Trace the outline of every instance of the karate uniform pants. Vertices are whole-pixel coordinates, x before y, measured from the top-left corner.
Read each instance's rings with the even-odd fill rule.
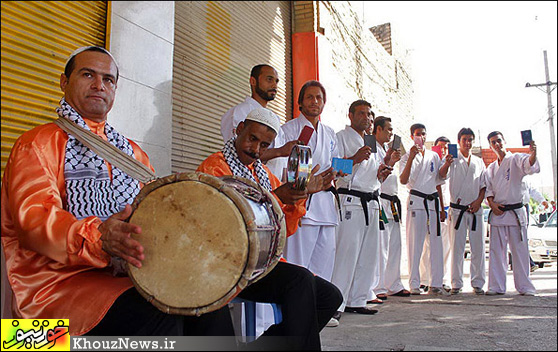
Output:
[[[380,230],[380,239],[379,278],[378,283],[374,289],[374,294],[393,294],[405,289],[401,280],[400,270],[402,246],[401,241],[401,230],[400,223],[396,222],[392,219],[388,219],[388,223],[384,224],[385,228],[384,230]]]
[[[343,312],[346,307],[365,307],[369,292],[378,280],[379,274],[379,210],[369,207],[369,225],[365,226],[364,210],[360,207],[342,207],[343,218],[339,224],[336,234],[337,239],[336,244],[335,263],[333,271],[332,282],[339,288],[343,295],[343,303],[338,310]]]
[[[283,254],[285,258],[288,262],[302,266],[306,268],[315,274],[329,281],[331,281],[335,257],[335,226],[327,225],[316,226],[303,224],[295,233],[287,238]]]
[[[430,274],[430,278],[429,287],[442,287],[443,275],[443,250],[442,237],[437,235],[436,213],[435,210],[430,210],[430,234],[428,234],[427,219],[426,210],[416,209],[409,209],[407,212],[406,227],[409,273],[409,285],[411,289],[419,288],[421,280],[419,267],[425,241],[429,241],[430,255],[429,254]]]
[[[450,234],[448,218],[445,221],[440,223],[443,251],[444,265],[443,284],[447,285],[449,286],[451,278],[451,250],[453,246],[453,240]],[[420,284],[422,285],[429,286],[430,280],[430,252],[429,241],[425,241],[422,258],[420,264],[420,278],[421,276]]]
[[[457,289],[463,287],[463,271],[464,255],[467,236],[469,236],[470,248],[471,253],[470,270],[471,283],[472,287],[484,288],[485,282],[485,252],[484,229],[484,223],[481,215],[476,215],[466,212],[463,216],[458,230],[455,230],[455,225],[457,221],[460,211],[453,211],[449,225],[451,238],[453,243],[452,252],[452,270],[451,272],[452,288]],[[476,230],[474,231],[471,229],[473,217],[476,217]]]
[[[529,277],[530,269],[528,243],[526,232],[526,227],[514,226],[497,226],[491,225],[490,230],[489,274],[488,290],[500,293],[506,293],[506,275],[508,266],[507,249],[508,242],[512,257],[514,282],[516,290],[521,294],[528,292],[535,294],[536,290]],[[521,231],[523,231],[523,241],[521,241]]]

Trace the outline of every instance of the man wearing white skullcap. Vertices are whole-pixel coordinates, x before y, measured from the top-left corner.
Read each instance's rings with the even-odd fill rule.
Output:
[[[240,298],[261,302],[280,303],[283,320],[279,325],[272,325],[264,332],[264,336],[277,336],[282,338],[274,341],[286,345],[274,345],[272,349],[307,350],[321,350],[319,332],[328,322],[342,302],[342,294],[334,285],[300,266],[288,263],[282,260],[264,277],[246,288],[239,294]],[[295,190],[289,183],[282,184],[261,161],[260,157],[273,141],[280,126],[270,109],[260,108],[250,112],[244,121],[240,122],[237,128],[238,136],[230,139],[225,145],[222,151],[212,154],[198,167],[197,171],[220,177],[228,175],[240,176],[252,180],[275,195],[285,216],[288,237],[297,230],[299,219],[306,213],[305,202],[308,194],[322,191],[323,185],[333,181],[333,175],[324,181],[324,176],[314,176],[319,167],[317,164],[312,172],[307,189],[303,191]],[[267,342],[258,338],[255,342],[254,350],[261,348],[259,344]]]

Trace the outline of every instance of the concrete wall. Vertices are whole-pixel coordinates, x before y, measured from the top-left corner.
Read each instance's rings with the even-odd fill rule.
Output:
[[[164,176],[171,173],[172,107],[172,84],[174,37],[174,2],[168,1],[159,2],[137,1],[113,1],[111,14],[110,49],[119,64],[120,74],[115,103],[108,120],[119,131],[139,144],[149,156],[158,176]]]

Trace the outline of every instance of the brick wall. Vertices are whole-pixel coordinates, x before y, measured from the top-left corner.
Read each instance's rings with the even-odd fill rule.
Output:
[[[293,33],[308,32],[317,32],[319,25],[318,26],[317,1],[294,1],[292,7],[293,5]]]
[[[348,109],[352,101],[359,99],[365,99],[370,102],[376,115],[383,115],[391,117],[397,134],[401,135],[406,146],[410,146],[411,142],[409,128],[414,121],[413,108],[413,95],[412,78],[406,57],[397,52],[407,52],[399,47],[397,51],[393,50],[393,55],[388,53],[369,28],[363,28],[361,18],[349,2],[340,2],[319,1],[319,23],[324,29],[324,35],[319,37],[319,68],[320,80],[327,89],[327,101],[322,120],[337,131],[349,124]],[[384,25],[384,37],[388,37],[387,28],[391,29],[391,25]],[[391,37],[390,42],[396,39]]]

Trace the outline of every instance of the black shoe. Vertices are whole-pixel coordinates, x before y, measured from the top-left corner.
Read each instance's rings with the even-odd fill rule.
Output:
[[[372,315],[377,313],[378,311],[379,310],[369,308],[367,307],[345,307],[345,312],[356,313],[361,314]]]
[[[333,316],[333,318],[339,321],[342,315],[342,312],[341,311],[337,311]]]
[[[376,295],[378,299],[385,300],[387,300],[387,294],[383,293],[379,294]]]
[[[411,294],[411,292],[405,289],[402,290],[396,293],[392,294],[392,296],[394,296],[409,297]]]
[[[429,287],[429,286],[424,285],[420,285],[420,287],[419,287],[422,291],[426,293],[427,291],[428,293]]]

